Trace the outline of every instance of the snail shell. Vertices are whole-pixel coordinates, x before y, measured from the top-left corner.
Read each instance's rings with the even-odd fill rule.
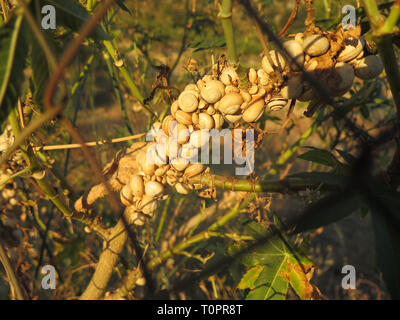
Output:
[[[169,165],[165,165],[157,169],[156,170],[154,174],[155,176],[160,177],[164,176],[169,169],[170,167]]]
[[[239,93],[232,93],[224,96],[221,100],[219,104],[219,111],[224,114],[234,114],[240,109],[240,105],[244,102],[242,95]]]
[[[235,93],[239,93],[240,91],[240,89],[238,87],[230,85],[229,85],[225,87],[225,92],[226,94]]]
[[[319,56],[325,54],[328,50],[330,46],[329,41],[325,36],[319,34],[315,34],[313,35],[307,36],[303,41],[302,45],[303,51],[307,54],[311,56]]]
[[[195,86],[197,85],[192,83],[187,85],[186,86],[184,90],[185,91],[190,91],[192,90],[196,92],[196,94],[199,90],[197,86]]]
[[[242,116],[243,120],[250,123],[251,122],[255,122],[260,118],[263,113],[264,108],[264,104],[265,104],[263,99],[261,99],[251,104],[244,112]]]
[[[199,122],[199,117],[198,113],[192,113],[192,123],[194,124],[198,124]]]
[[[169,116],[165,117],[162,123],[162,129],[164,133],[168,136],[173,133],[173,130],[177,123],[176,124],[175,118],[171,115],[167,115]]]
[[[125,185],[124,185],[120,192],[120,199],[122,204],[126,206],[130,206],[132,203],[133,196],[132,191],[129,184]]]
[[[199,114],[199,123],[198,125],[200,129],[212,129],[214,126],[214,119],[208,114],[203,112]]]
[[[286,106],[288,102],[288,100],[282,97],[273,97],[267,102],[266,107],[273,111],[282,109],[282,108]]]
[[[250,102],[251,100],[251,96],[248,92],[241,90],[240,92],[244,101],[246,102]]]
[[[193,90],[185,90],[179,95],[178,100],[179,105],[180,109],[186,112],[192,112],[196,110],[198,106],[199,102],[197,93]]]
[[[159,197],[163,194],[164,190],[164,186],[160,183],[156,181],[150,181],[145,184],[145,194],[148,196],[155,198]]]
[[[187,159],[180,157],[173,159],[171,162],[172,167],[178,171],[183,171],[188,167],[189,163],[189,161]]]
[[[250,68],[248,72],[248,77],[249,81],[253,84],[256,84],[258,79],[257,71],[254,68]]]
[[[193,177],[203,172],[206,168],[207,167],[202,164],[198,163],[194,164],[193,164],[186,168],[184,172],[184,177],[189,178]]]
[[[225,92],[225,88],[224,84],[220,81],[216,80],[210,80],[205,83],[205,87],[201,90],[201,97],[208,103],[214,103],[218,101],[224,96]]]
[[[263,69],[260,69],[257,71],[258,81],[262,86],[267,86],[271,81],[271,80],[268,75]]]
[[[242,118],[242,114],[235,114],[233,115],[226,115],[224,116],[227,121],[234,124],[235,123],[241,120]]]
[[[301,95],[303,90],[302,77],[299,75],[293,77],[288,80],[286,86],[283,87],[280,92],[283,98],[288,99],[296,99]]]
[[[206,144],[209,142],[210,134],[208,130],[199,130],[192,132],[190,136],[189,143],[190,144],[194,147],[197,148],[201,148]]]
[[[363,50],[365,42],[363,38],[362,37],[358,38],[350,37],[344,40],[345,46],[343,50],[340,53],[337,59],[338,62],[347,62],[356,58]]]
[[[223,117],[220,113],[217,113],[213,115],[212,116],[214,120],[214,125],[216,129],[220,129],[222,126],[224,122],[224,118]]]
[[[175,186],[176,190],[178,193],[186,195],[189,194],[190,190],[190,188],[186,185],[182,183],[178,182],[180,183],[176,183]]]
[[[342,95],[343,94],[350,89],[353,83],[355,74],[353,68],[350,64],[342,62],[340,62],[335,65],[335,70],[339,75],[340,76],[342,81],[338,82],[340,83],[334,87],[333,87],[328,83],[329,87],[338,95]]]
[[[175,116],[176,120],[180,123],[185,125],[189,125],[192,124],[192,114],[190,113],[188,113],[182,110],[178,110],[177,112],[176,110]]]
[[[262,57],[262,67],[267,74],[271,74],[275,72],[274,69],[275,68],[280,72],[281,72],[285,69],[286,65],[286,61],[282,55],[277,51],[275,50],[271,50],[270,52],[269,50],[269,55],[273,64],[274,65],[271,65],[267,56]]]
[[[175,116],[176,111],[179,109],[179,105],[178,100],[177,100],[173,102],[171,106],[171,115],[174,116]]]
[[[217,112],[216,111],[214,107],[210,106],[207,108],[207,113],[212,116],[213,115]]]
[[[220,79],[223,84],[227,86],[233,84],[233,85],[237,85],[239,79],[237,74],[233,67],[225,67],[222,72],[220,76]]]
[[[145,191],[143,177],[139,175],[134,175],[130,180],[129,185],[132,192],[132,195],[139,198],[142,197]]]
[[[193,162],[192,159],[194,160],[198,154],[198,148],[196,148],[190,144],[189,143],[184,145],[183,145],[181,149],[180,148],[179,157],[180,157],[184,158],[192,162]]]
[[[128,223],[128,224],[132,224],[132,223],[139,226],[144,225],[145,221],[144,217],[142,217],[140,212],[137,211],[136,207],[131,205],[132,206],[129,206],[125,209],[124,214]]]
[[[283,43],[283,47],[285,48],[289,55],[293,60],[297,62],[298,65],[302,66],[304,63],[304,54],[302,46],[300,43],[294,40],[290,40]],[[295,71],[299,70],[299,68],[293,63],[290,64],[291,69]]]
[[[355,75],[359,78],[365,80],[369,80],[379,76],[379,75],[383,70],[383,65],[382,61],[380,57],[375,55],[371,55],[363,58],[359,60],[355,67]]]
[[[188,128],[184,124],[178,123],[176,127],[175,126],[173,134],[174,140],[175,138],[180,145],[184,144],[189,140],[190,134]]]
[[[147,215],[152,216],[154,212],[157,208],[158,207],[158,203],[157,200],[150,196],[145,194],[140,202],[140,208],[143,213]]]

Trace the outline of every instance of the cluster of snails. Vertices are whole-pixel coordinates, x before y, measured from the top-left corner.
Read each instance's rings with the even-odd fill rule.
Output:
[[[17,189],[17,184],[15,179],[8,179],[21,167],[23,167],[23,161],[20,153],[16,153],[11,160],[6,162],[0,169],[0,207],[6,208],[7,207],[11,208],[17,205],[18,203],[16,191]],[[11,146],[14,141],[14,136],[11,127],[8,125],[0,136],[0,155]],[[8,181],[7,184],[3,182]]]
[[[154,123],[152,129],[152,140],[145,151],[140,151],[136,157],[140,173],[132,177],[129,183],[124,186],[120,193],[122,203],[127,206],[127,216],[130,222],[140,225],[144,224],[146,217],[151,217],[156,209],[158,201],[166,196],[171,185],[180,193],[188,194],[191,189],[201,188],[201,185],[191,185],[187,180],[210,169],[196,161],[199,151],[210,140],[210,130],[237,124],[242,121],[249,123],[257,122],[266,110],[277,110],[286,106],[290,99],[309,101],[319,96],[304,79],[300,69],[313,73],[337,96],[344,94],[351,88],[355,76],[367,80],[378,76],[384,70],[380,57],[373,55],[364,56],[365,40],[361,37],[346,36],[339,48],[334,42],[334,37],[321,33],[308,35],[301,33],[294,35],[294,39],[286,41],[283,45],[290,57],[286,59],[285,54],[275,50],[269,51],[263,58],[261,63],[262,67],[258,70],[250,68],[247,75],[249,86],[245,89],[240,86],[239,76],[233,67],[224,64],[214,76],[206,75],[195,83],[188,84],[171,106],[171,114],[165,117],[163,121]]]

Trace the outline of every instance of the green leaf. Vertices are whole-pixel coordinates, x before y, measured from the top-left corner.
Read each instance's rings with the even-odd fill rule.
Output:
[[[315,229],[324,226],[342,219],[349,215],[362,206],[365,202],[364,197],[359,193],[348,190],[347,191],[335,193],[327,196],[319,200],[308,208],[299,219],[294,232],[296,233],[303,232],[310,229]]]
[[[56,20],[57,26],[61,25],[70,29],[76,32],[78,32],[85,22],[91,17],[85,8],[84,8],[75,0],[71,1],[59,0],[41,0],[40,3],[41,7],[48,4],[53,5],[56,9]],[[92,37],[98,40],[111,40],[110,36],[99,26],[93,31]]]
[[[124,1],[125,0],[117,0],[116,3],[122,10],[127,12],[132,15],[131,11],[125,6]]]
[[[256,280],[257,280],[261,272],[263,271],[264,267],[262,266],[257,266],[249,269],[242,278],[240,282],[237,287],[239,289],[246,289],[251,288],[249,289],[254,289]]]
[[[12,108],[14,108],[17,102],[20,92],[21,85],[24,79],[23,69],[24,71],[26,50],[23,48],[24,42],[21,35],[22,15],[14,17],[6,24],[0,28],[0,125],[4,122]]]
[[[291,246],[289,240],[282,234],[282,238],[277,236],[267,238],[269,231],[264,227],[254,221],[244,220],[241,221],[247,232],[263,243],[257,244],[252,250],[248,250],[248,243],[244,244],[235,244],[230,247],[228,251],[231,254],[236,254],[244,250],[243,254],[239,256],[239,261],[244,264],[250,267],[241,280],[238,286],[239,289],[250,289],[246,299],[250,300],[257,299],[270,300],[285,299],[289,285],[290,284],[302,299],[318,298],[320,294],[318,289],[309,282],[313,274],[314,266],[310,260]]]
[[[399,231],[400,219],[400,198],[398,193],[385,193],[378,196],[384,202],[390,213],[386,212],[386,214],[376,208],[371,208],[371,213],[375,235],[376,257],[378,266],[382,272],[385,283],[391,295],[392,299],[400,299],[400,235]]]
[[[303,154],[298,156],[298,158],[316,163],[324,165],[331,167],[335,167],[340,163],[332,153],[326,150],[314,148],[315,147],[307,147],[311,149],[313,149],[309,151],[304,153]]]

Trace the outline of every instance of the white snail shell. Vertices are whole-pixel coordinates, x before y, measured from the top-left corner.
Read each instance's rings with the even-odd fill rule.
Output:
[[[169,115],[165,117],[162,123],[162,129],[164,133],[168,136],[173,133],[173,130],[177,123],[176,124],[176,119],[171,115]]]
[[[359,60],[355,67],[355,75],[359,78],[365,80],[369,80],[374,78],[378,76],[383,70],[383,65],[382,61],[380,57],[375,55],[371,55],[363,58]]]
[[[329,47],[330,46],[329,41],[325,36],[319,34],[315,34],[313,35],[307,36],[303,41],[302,45],[303,49],[304,52],[311,56],[319,56],[324,54],[328,51]]]
[[[283,43],[283,46],[287,51],[290,57],[296,61],[298,65],[302,66],[304,63],[304,54],[302,46],[300,43],[294,40],[290,40]],[[293,63],[290,65],[292,70],[299,70],[299,68]]]
[[[233,67],[225,67],[222,71],[220,77],[220,79],[223,84],[227,86],[231,84],[237,85],[239,79],[237,74]]]
[[[203,112],[199,114],[199,123],[198,125],[200,129],[212,129],[214,126],[214,119],[208,114]]]
[[[139,175],[133,175],[129,183],[132,193],[134,197],[142,197],[145,191],[143,177]]]
[[[353,68],[350,64],[342,62],[340,62],[335,65],[335,70],[340,76],[342,80],[336,88],[330,88],[332,89],[337,93],[335,94],[341,95],[350,89],[353,83],[355,74]]]
[[[201,97],[208,103],[214,103],[218,101],[222,98],[225,93],[225,88],[224,84],[220,81],[216,80],[210,80],[205,83],[205,87],[201,90]]]
[[[164,190],[164,186],[160,183],[155,181],[150,181],[145,184],[145,194],[151,197],[155,198],[159,197],[163,194]]]
[[[358,38],[357,38],[350,37],[345,39],[345,46],[343,50],[340,53],[337,59],[338,62],[347,62],[356,58],[363,50],[365,42],[363,38],[362,37]]]
[[[193,177],[203,172],[206,168],[207,167],[202,164],[198,163],[194,164],[193,164],[186,168],[184,172],[184,177],[189,178]]]
[[[197,148],[202,148],[204,145],[208,143],[210,136],[210,134],[208,130],[198,130],[193,132],[192,132],[190,136],[189,143],[190,144],[194,147]]]
[[[221,100],[218,108],[221,113],[226,114],[234,114],[240,109],[240,105],[244,102],[242,95],[239,93],[231,93],[226,95],[225,95]]]
[[[157,208],[158,207],[158,203],[157,200],[150,196],[145,194],[140,202],[140,208],[144,214],[151,216],[152,216],[154,212]]]
[[[288,102],[288,100],[282,97],[273,97],[267,102],[266,107],[274,111],[275,110],[279,110],[286,106]]]
[[[179,95],[178,100],[179,105],[180,109],[186,112],[192,112],[196,110],[198,106],[199,102],[197,93],[193,90],[185,90]]]
[[[257,71],[254,68],[250,68],[248,72],[248,77],[249,81],[253,84],[256,84],[258,79]]]
[[[126,206],[130,206],[132,201],[133,196],[132,191],[129,184],[125,185],[124,185],[120,192],[120,199],[122,204]]]
[[[171,164],[174,169],[178,171],[183,171],[188,167],[189,163],[190,162],[186,159],[181,157],[179,157],[172,160],[171,159]]]
[[[261,99],[251,104],[244,112],[242,116],[243,120],[250,123],[251,122],[255,122],[260,118],[263,113],[265,104],[263,99]]]
[[[175,184],[176,191],[181,194],[189,194],[190,190],[190,188],[186,185],[182,183],[181,184],[180,182]]]
[[[271,74],[275,72],[274,69],[275,68],[280,72],[284,70],[286,66],[286,61],[282,55],[277,51],[275,50],[271,50],[270,52],[269,50],[269,55],[273,64],[274,65],[271,65],[267,56],[262,57],[262,67],[266,73]]]
[[[234,124],[235,123],[241,120],[242,118],[242,114],[235,114],[233,115],[226,115],[224,116],[227,121]]]
[[[220,113],[217,113],[213,115],[212,116],[214,120],[214,123],[215,129],[219,129],[223,126],[224,122],[224,118],[223,117]]]
[[[182,110],[178,110],[177,112],[176,110],[175,116],[176,120],[180,123],[185,125],[189,125],[192,124],[192,114],[190,113],[188,113]]]

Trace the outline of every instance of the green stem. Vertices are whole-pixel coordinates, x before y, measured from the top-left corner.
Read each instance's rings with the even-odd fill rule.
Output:
[[[171,249],[164,252],[158,257],[152,259],[148,264],[148,269],[153,269],[170,257],[175,254],[178,254],[193,244],[210,238],[209,231],[214,231],[221,227],[239,215],[240,211],[248,205],[255,197],[254,193],[248,195],[246,199],[239,205],[235,206],[233,209],[223,216],[216,222],[209,227],[208,229],[201,232],[178,244]]]
[[[158,118],[147,104],[144,104],[144,98],[141,94],[138,88],[134,82],[129,72],[125,66],[120,66],[122,67],[118,67],[129,88],[132,93],[136,98],[143,106],[147,112],[148,112],[154,117],[158,120]],[[115,47],[111,41],[105,40],[103,43],[109,55],[110,55],[114,62],[118,61],[117,60],[118,55],[117,51]]]
[[[296,192],[308,189],[314,189],[320,186],[321,182],[311,179],[287,178],[279,180],[265,180],[257,182],[249,180],[239,180],[231,179],[221,176],[206,174],[201,175],[188,179],[188,182],[192,184],[199,184],[206,186],[215,187],[234,191],[259,192],[265,192],[288,193]],[[333,188],[336,186],[330,185],[326,185],[325,188]]]
[[[234,66],[239,66],[239,61],[236,48],[233,29],[232,18],[232,0],[222,0],[222,4],[220,9],[219,16],[224,32],[227,49],[228,62]]]
[[[20,171],[12,175],[0,182],[0,188],[7,183],[15,178],[20,176],[31,171],[30,170],[29,168],[25,168]]]
[[[379,29],[379,33],[381,34],[385,34],[392,33],[394,29],[395,28],[400,15],[400,0],[397,0],[393,5],[390,10],[390,13],[385,22],[383,26]]]

